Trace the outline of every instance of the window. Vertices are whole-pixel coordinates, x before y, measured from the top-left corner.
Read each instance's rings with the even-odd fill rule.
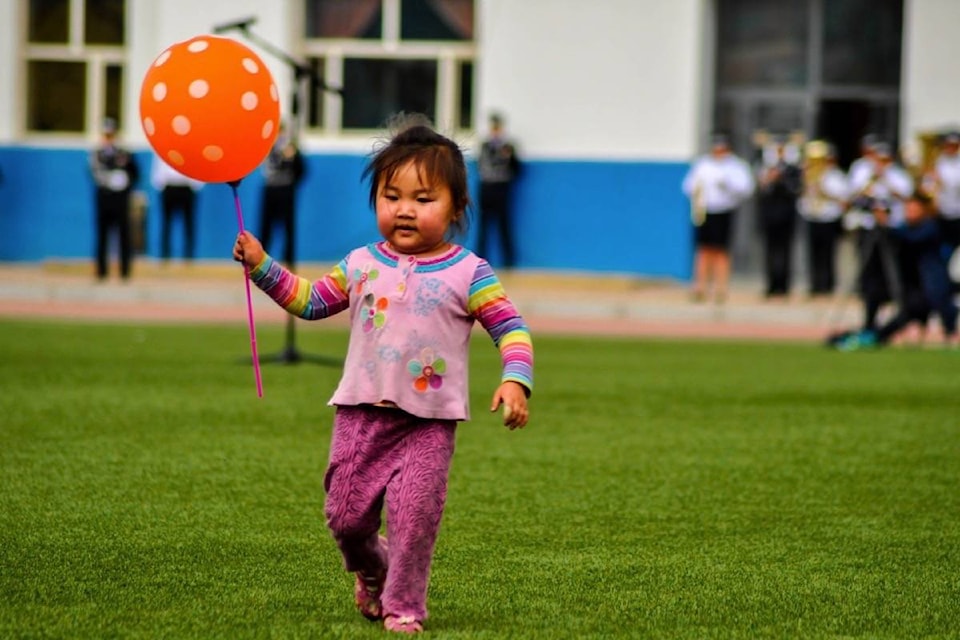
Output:
[[[305,0],[305,50],[308,64],[315,73],[308,93],[305,125],[310,130],[335,135],[340,132],[365,131],[380,128],[391,115],[401,111],[426,113],[443,130],[470,130],[473,126],[474,0]],[[325,84],[341,89],[341,93],[323,90]]]
[[[125,75],[125,0],[30,0],[28,4],[28,40],[26,48],[26,67],[27,85],[25,128],[33,133],[82,133],[88,130],[97,130],[103,117],[112,117],[123,127],[122,99]]]

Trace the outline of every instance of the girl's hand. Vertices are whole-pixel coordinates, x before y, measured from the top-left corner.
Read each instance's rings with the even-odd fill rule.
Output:
[[[494,413],[502,404],[504,408],[503,419],[504,425],[510,429],[523,428],[527,423],[529,415],[526,390],[520,383],[508,381],[501,384],[494,394],[490,410]]]
[[[242,233],[238,234],[233,250],[233,256],[234,260],[241,262],[249,268],[255,267],[263,260],[265,253],[260,241],[247,230]]]

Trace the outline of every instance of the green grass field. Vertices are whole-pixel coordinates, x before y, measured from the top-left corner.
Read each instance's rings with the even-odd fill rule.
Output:
[[[460,426],[448,505],[433,568],[427,638],[958,638],[960,629],[960,353],[902,349],[842,354],[813,345],[536,337],[537,383],[529,428],[509,433],[485,410],[497,378],[497,354],[485,339],[473,345],[473,421]],[[382,638],[385,632],[353,611],[351,581],[323,524],[321,486],[332,416],[326,402],[340,374],[336,366],[264,364],[265,398],[256,397],[245,328],[60,324],[2,321],[0,336],[0,638]],[[304,352],[340,358],[347,340],[341,331],[302,325],[297,344]],[[282,326],[259,329],[260,352],[281,350]]]

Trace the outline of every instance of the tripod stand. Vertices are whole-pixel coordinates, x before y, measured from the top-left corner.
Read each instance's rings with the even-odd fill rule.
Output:
[[[313,68],[295,59],[290,55],[249,31],[256,18],[248,18],[214,28],[215,33],[236,29],[246,38],[272,55],[286,63],[293,71],[293,79],[290,122],[290,140],[296,147],[299,136],[301,91],[304,80],[309,79],[311,88],[338,93],[343,93],[340,89],[328,86],[319,76]],[[338,359],[301,353],[296,346],[296,318],[288,313],[285,336],[285,348],[277,354],[262,356],[260,362],[275,362],[285,364],[293,364],[304,362],[335,366],[341,364]],[[295,266],[295,249],[294,245],[296,218],[294,211],[289,222],[286,237],[285,266],[293,272]]]
[[[895,248],[892,246],[887,229],[875,223],[872,228],[861,228],[858,232],[864,235],[859,239],[858,253],[859,262],[853,277],[845,290],[841,295],[840,302],[835,309],[829,326],[835,326],[842,316],[845,304],[849,299],[855,296],[871,264],[871,260],[875,257],[880,260],[880,266],[890,298],[899,304],[903,303],[903,289],[899,273]]]

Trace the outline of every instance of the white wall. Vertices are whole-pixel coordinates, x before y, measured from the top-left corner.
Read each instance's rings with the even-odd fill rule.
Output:
[[[8,0],[0,1],[0,143],[10,143],[16,136],[15,124],[18,120],[18,101],[15,97],[19,95],[19,79],[22,74],[19,51],[22,29],[21,5],[25,3]]]
[[[905,23],[902,86],[901,140],[912,139],[919,131],[938,130],[946,126],[960,127],[960,79],[957,74],[960,57],[960,38],[957,31],[960,26],[960,3],[956,0],[908,0],[905,4]]]
[[[510,131],[520,139],[526,155],[543,157],[648,159],[686,160],[696,151],[703,86],[701,71],[705,4],[702,0],[604,0],[592,2],[577,0],[479,0],[478,123],[483,125],[490,110],[504,111]]]
[[[212,31],[215,26],[251,17],[258,19],[248,30],[259,39],[284,52],[292,54],[290,40],[290,9],[295,3],[290,0],[271,2],[262,0],[128,0],[130,9],[128,24],[130,31],[129,75],[132,91],[127,93],[126,122],[137,124],[126,133],[126,138],[135,143],[146,144],[145,136],[139,126],[139,97],[142,80],[150,64],[169,45]],[[249,40],[238,30],[221,33],[248,46],[258,54],[271,71],[280,91],[282,114],[289,113],[289,89],[293,72],[286,64]]]

